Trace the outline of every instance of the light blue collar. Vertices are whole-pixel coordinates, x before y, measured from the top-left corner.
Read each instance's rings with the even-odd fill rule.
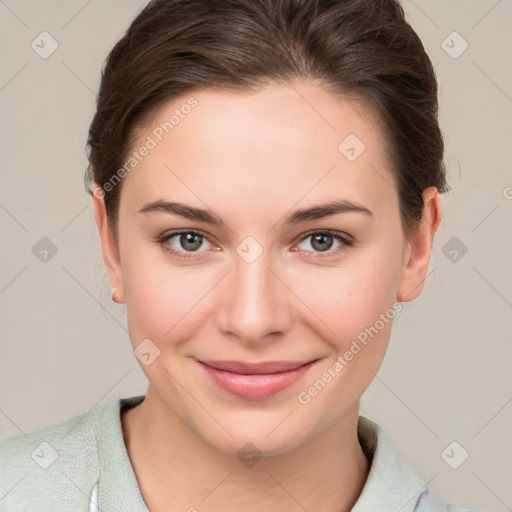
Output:
[[[374,422],[363,416],[359,416],[358,431],[361,444],[366,452],[373,455],[369,474],[362,492],[351,512],[366,512],[376,510],[380,512],[447,512],[446,504],[436,495],[430,492],[424,480],[415,469],[395,452],[382,429]],[[138,405],[145,399],[144,395],[119,399],[108,406],[99,414],[98,435],[98,450],[100,461],[100,477],[93,487],[90,497],[89,512],[105,512],[122,509],[125,502],[130,504],[130,512],[150,512],[143,499],[124,443],[120,415],[121,407]]]

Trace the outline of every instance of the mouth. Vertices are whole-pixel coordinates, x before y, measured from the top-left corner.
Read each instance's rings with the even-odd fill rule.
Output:
[[[263,399],[274,395],[290,386],[303,377],[319,359],[307,361],[267,361],[255,363],[250,363],[235,361],[223,361],[207,360],[197,361],[214,383],[224,390],[234,395],[247,399]]]

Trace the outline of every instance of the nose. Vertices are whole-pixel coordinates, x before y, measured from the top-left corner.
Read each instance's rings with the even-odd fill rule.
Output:
[[[284,276],[279,276],[279,271],[271,268],[268,255],[264,252],[254,261],[249,263],[235,254],[233,268],[225,279],[223,294],[216,315],[218,326],[224,335],[236,338],[238,342],[250,346],[258,346],[275,340],[289,330],[293,319],[292,305],[289,301],[291,291],[286,287]]]

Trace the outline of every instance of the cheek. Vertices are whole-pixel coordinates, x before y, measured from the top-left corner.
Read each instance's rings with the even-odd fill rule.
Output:
[[[355,264],[334,270],[327,275],[322,286],[318,286],[319,280],[309,283],[308,304],[322,322],[316,321],[316,331],[322,333],[323,340],[331,346],[332,354],[303,385],[297,399],[313,415],[324,415],[326,410],[330,411],[326,420],[328,422],[338,417],[357,401],[374,378],[385,355],[391,333],[392,323],[400,307],[395,304],[397,274],[400,269],[399,262],[392,257],[387,258],[379,251],[365,260],[361,259]],[[306,287],[300,292],[305,293]]]
[[[134,345],[140,340],[147,338],[154,340],[160,339],[166,331],[170,329],[175,322],[174,318],[176,311],[175,305],[180,303],[179,298],[183,291],[178,282],[173,285],[169,278],[169,269],[165,267],[153,247],[146,247],[145,251],[131,245],[123,249],[126,257],[122,262],[123,280],[125,292],[128,328]]]
[[[296,289],[300,297],[306,298],[305,303],[315,314],[319,323],[325,324],[322,330],[333,346],[342,349],[362,332],[376,323],[384,314],[391,309],[395,301],[397,281],[400,272],[399,261],[393,257],[389,258],[376,251],[375,255],[368,254],[363,258],[355,258],[336,268],[327,268],[307,274],[303,272],[300,276],[296,276]],[[383,328],[380,321],[378,327],[389,334],[389,329]]]
[[[149,256],[150,251],[146,252],[127,249],[128,258],[123,263],[123,277],[125,288],[127,320],[133,347],[145,339],[150,339],[162,349],[170,341],[190,338],[199,321],[198,316],[204,309],[206,303],[205,296],[216,282],[211,272],[200,271],[198,267],[174,265],[167,260],[164,252],[154,251],[154,256]]]

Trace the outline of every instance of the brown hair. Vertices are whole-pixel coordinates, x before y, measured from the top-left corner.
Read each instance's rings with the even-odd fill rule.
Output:
[[[285,82],[298,78],[320,81],[329,92],[359,98],[371,105],[383,123],[389,159],[397,186],[403,230],[407,239],[421,219],[423,204],[422,191],[432,185],[441,193],[449,190],[443,158],[444,144],[438,121],[437,81],[433,67],[418,36],[405,19],[403,9],[397,0],[153,0],[140,12],[108,55],[102,74],[95,115],[88,135],[89,165],[85,175],[86,186],[90,194],[93,181],[102,187],[110,226],[117,239],[118,214],[122,182],[112,188],[103,186],[122,166],[131,148],[137,130],[164,104],[187,91],[210,88],[232,91],[253,91],[271,81]]]

